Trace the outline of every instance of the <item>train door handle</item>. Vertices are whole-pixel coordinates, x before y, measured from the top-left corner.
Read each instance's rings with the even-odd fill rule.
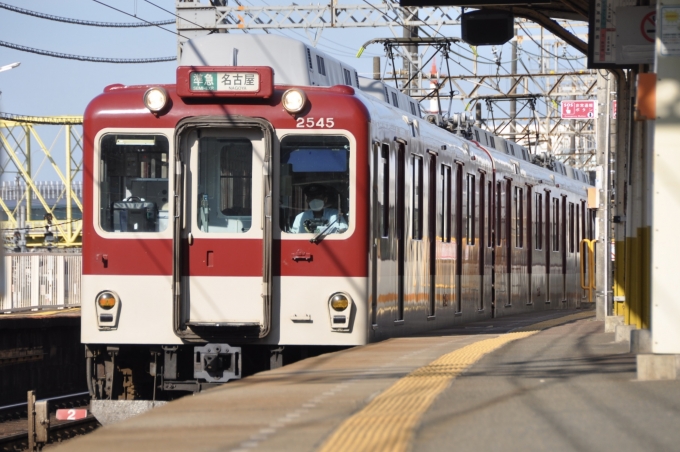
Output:
[[[190,246],[193,245],[194,240],[193,235],[191,232],[189,232],[187,238],[188,239],[188,243]]]

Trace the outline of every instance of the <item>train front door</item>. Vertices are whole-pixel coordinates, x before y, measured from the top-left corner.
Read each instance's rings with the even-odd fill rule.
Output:
[[[182,160],[177,169],[183,173],[177,189],[180,215],[176,219],[176,271],[180,276],[178,328],[220,334],[237,332],[241,336],[263,336],[269,329],[271,273],[271,205],[270,145],[270,133],[264,121],[245,120],[241,127],[187,127],[179,136],[179,147]]]

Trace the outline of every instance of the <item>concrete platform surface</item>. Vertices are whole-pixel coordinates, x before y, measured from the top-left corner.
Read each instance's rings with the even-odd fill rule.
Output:
[[[604,333],[604,323],[593,321],[594,312],[560,311],[487,321],[419,337],[395,339],[312,358],[272,371],[266,372],[190,397],[186,397],[122,423],[109,426],[49,450],[60,451],[135,451],[140,450],[189,451],[227,451],[436,450],[675,450],[680,448],[680,382],[636,382],[635,377],[635,356],[628,353],[628,344],[615,344],[613,333]]]

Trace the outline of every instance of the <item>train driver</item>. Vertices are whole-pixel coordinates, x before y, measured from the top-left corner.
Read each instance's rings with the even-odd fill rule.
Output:
[[[309,209],[297,215],[290,232],[297,233],[312,233],[325,232],[326,234],[333,233],[340,233],[344,232],[348,229],[348,225],[343,214],[336,209],[328,206],[329,191],[325,186],[318,184],[311,184],[303,190],[308,203]]]

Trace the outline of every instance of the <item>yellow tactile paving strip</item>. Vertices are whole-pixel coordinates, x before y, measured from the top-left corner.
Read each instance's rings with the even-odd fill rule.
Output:
[[[594,316],[593,310],[542,322],[499,336],[474,343],[440,357],[429,364],[414,371],[397,382],[370,402],[366,407],[343,422],[321,447],[319,452],[388,450],[396,452],[409,450],[413,433],[423,415],[439,394],[447,388],[453,379],[484,356],[510,342],[530,336],[544,329],[561,324]]]

